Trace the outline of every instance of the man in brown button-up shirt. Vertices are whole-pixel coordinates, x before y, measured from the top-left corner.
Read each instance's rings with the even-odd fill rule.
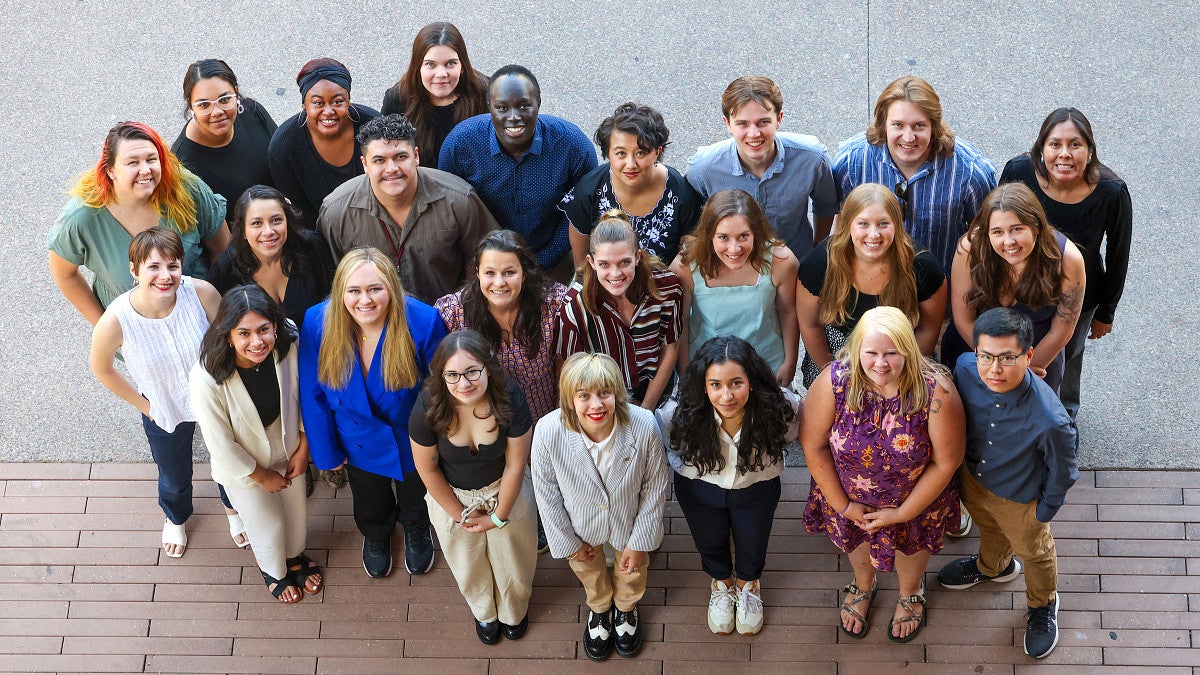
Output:
[[[396,261],[405,292],[422,301],[432,305],[438,298],[461,287],[479,240],[498,225],[480,198],[465,180],[443,171],[419,167],[419,150],[415,145],[415,129],[403,115],[389,115],[369,121],[358,132],[365,174],[347,181],[332,192],[321,205],[317,228],[328,242],[336,261],[353,248],[372,245]]]

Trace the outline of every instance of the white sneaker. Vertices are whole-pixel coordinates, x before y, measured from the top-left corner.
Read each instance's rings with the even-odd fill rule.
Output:
[[[735,621],[735,613],[737,605],[737,592],[734,587],[727,586],[724,582],[714,579],[711,583],[711,591],[708,610],[708,625],[713,634],[724,635],[731,633],[734,629]]]
[[[739,634],[750,635],[758,633],[761,629],[763,621],[763,606],[759,581],[755,580],[746,582],[737,592],[736,628]]]

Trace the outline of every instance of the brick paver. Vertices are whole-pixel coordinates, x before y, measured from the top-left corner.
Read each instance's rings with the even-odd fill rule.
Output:
[[[1046,663],[1056,672],[1200,673],[1200,485],[1200,474],[1188,472],[1085,471],[1053,526],[1060,557],[1060,646],[1041,664],[1022,655],[1024,579],[959,591],[941,589],[929,573],[929,625],[913,644],[891,644],[885,634],[897,587],[894,575],[882,575],[867,638],[854,641],[837,631],[839,589],[850,577],[848,562],[824,537],[806,535],[799,521],[809,478],[803,469],[788,468],[763,582],[767,624],[760,636],[713,636],[705,624],[707,585],[678,505],[668,503],[665,544],[652,557],[649,589],[642,605],[647,644],[638,659],[591,665],[580,650],[582,590],[564,562],[543,556],[539,561],[526,638],[489,647],[477,642],[468,612],[442,559],[428,575],[410,578],[400,566],[387,580],[370,579],[363,573],[348,489],[336,493],[320,483],[310,502],[309,553],[326,569],[327,589],[297,605],[281,605],[267,595],[249,551],[233,548],[206,467],[197,466],[196,515],[189,524],[189,551],[182,559],[169,559],[158,550],[161,519],[155,504],[154,466],[146,464],[0,464],[0,672],[42,672],[513,673],[606,672],[683,674],[796,672],[877,675],[888,672],[1008,674],[1039,672]],[[975,550],[977,540],[949,540],[930,568]],[[402,537],[396,535],[395,552],[402,556]]]

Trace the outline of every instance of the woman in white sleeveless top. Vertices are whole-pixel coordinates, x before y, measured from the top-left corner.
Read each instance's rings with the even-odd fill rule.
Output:
[[[90,360],[93,373],[104,386],[142,412],[142,421],[159,474],[158,484],[159,502],[166,516],[163,532],[163,550],[170,557],[181,557],[188,544],[184,524],[192,513],[192,441],[196,424],[189,400],[188,373],[198,359],[201,340],[219,304],[220,296],[208,282],[182,275],[183,244],[177,232],[163,227],[154,227],[135,235],[129,249],[131,273],[137,284],[134,289],[115,298],[94,328]],[[133,380],[132,384],[113,366],[118,349]]]

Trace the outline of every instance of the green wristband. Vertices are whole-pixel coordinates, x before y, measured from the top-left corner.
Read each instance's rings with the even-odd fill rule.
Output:
[[[496,528],[498,529],[502,528],[508,524],[508,520],[502,520],[494,512],[489,515]]]

